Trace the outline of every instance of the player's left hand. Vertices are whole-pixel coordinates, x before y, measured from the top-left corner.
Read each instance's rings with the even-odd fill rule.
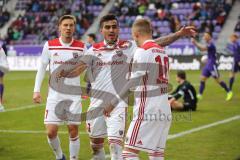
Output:
[[[182,38],[184,36],[196,37],[197,33],[197,30],[195,26],[185,26],[181,28],[178,32]]]
[[[106,117],[110,117],[110,114],[114,108],[115,107],[111,104],[107,105],[109,106],[104,107],[103,113]]]

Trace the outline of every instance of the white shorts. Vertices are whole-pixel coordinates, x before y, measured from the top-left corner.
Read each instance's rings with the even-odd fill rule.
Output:
[[[68,125],[78,125],[81,123],[79,118],[82,111],[81,99],[76,99],[75,100],[69,101],[60,106],[58,104],[58,108],[55,106],[61,101],[59,100],[48,100],[46,106],[45,114],[44,119],[44,124],[53,124],[60,125],[65,123]],[[69,106],[70,104],[70,107],[66,107]]]
[[[115,139],[120,140],[122,141],[124,136],[126,123],[126,118],[127,108],[125,107],[118,107],[120,108],[116,108],[111,112],[111,116],[110,117],[100,116],[94,119],[87,120],[86,123],[87,130],[91,138],[103,138],[108,137],[108,139]],[[95,107],[92,107],[88,110],[92,110],[96,108]]]
[[[140,105],[140,107],[134,106],[134,114],[133,119],[130,124],[129,128],[126,135],[125,142],[125,147],[130,148],[137,150],[144,151],[150,153],[162,151],[165,147],[166,142],[172,118],[171,111],[170,107],[168,103],[161,103],[160,106],[155,105],[159,103],[154,103],[154,101],[149,100],[145,100],[146,104],[144,105]],[[161,105],[162,104],[167,104],[165,105]]]

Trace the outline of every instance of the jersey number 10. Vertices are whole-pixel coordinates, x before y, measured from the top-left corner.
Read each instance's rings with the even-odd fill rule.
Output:
[[[159,74],[157,80],[157,84],[161,84],[164,83],[168,84],[168,78],[169,66],[169,62],[168,57],[163,57],[163,61],[162,63],[162,59],[160,55],[159,55],[155,57],[155,61],[159,64]]]

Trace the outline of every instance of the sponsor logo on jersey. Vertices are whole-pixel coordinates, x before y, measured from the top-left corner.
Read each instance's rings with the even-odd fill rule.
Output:
[[[54,61],[53,64],[67,65],[76,65],[77,63],[78,62],[70,61]]]
[[[116,50],[116,53],[118,57],[121,57],[123,55],[123,51],[121,50]]]
[[[119,61],[115,60],[113,61],[106,62],[98,61],[97,60],[96,65],[99,66],[113,65],[120,65],[124,64],[124,61]]]

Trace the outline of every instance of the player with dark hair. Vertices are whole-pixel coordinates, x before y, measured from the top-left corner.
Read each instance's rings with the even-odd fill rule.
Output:
[[[201,51],[203,52],[207,52],[207,56],[208,56],[207,62],[202,70],[202,72],[199,90],[199,94],[197,95],[198,99],[202,99],[202,97],[205,87],[205,83],[210,76],[212,76],[214,79],[227,93],[226,101],[227,101],[231,100],[232,96],[232,93],[224,81],[221,80],[220,77],[217,67],[217,61],[216,63],[217,57],[217,53],[215,45],[213,42],[212,38],[210,33],[206,32],[207,33],[204,33],[203,39],[205,40],[206,44],[207,45],[203,45],[199,43],[194,39],[193,38],[191,39],[193,44]]]
[[[196,91],[192,84],[188,81],[187,82],[186,74],[185,72],[180,70],[180,71],[177,72],[176,80],[179,85],[176,89],[177,90],[173,91],[169,97],[169,102],[172,109],[177,110],[181,110],[186,111],[190,110],[195,111],[197,106],[197,102]],[[177,100],[182,97],[183,97],[183,102]]]
[[[133,91],[134,95],[133,118],[128,129],[125,139],[123,154],[123,160],[139,160],[138,155],[140,151],[148,152],[149,160],[164,160],[164,151],[171,122],[171,118],[165,118],[167,117],[171,117],[171,110],[168,101],[168,94],[167,92],[169,72],[168,56],[165,52],[165,49],[156,43],[152,37],[152,26],[150,21],[146,19],[138,19],[133,23],[132,30],[132,36],[138,47],[135,52],[133,58],[132,70],[129,81],[122,88],[118,94],[123,99],[127,96],[130,89]],[[109,102],[109,106],[105,106],[104,115],[112,117],[112,113],[118,106],[118,102],[122,100],[116,97]],[[157,119],[157,112],[161,115]]]
[[[95,42],[96,44],[96,35],[92,33],[91,33],[87,35],[87,43],[86,44],[87,48],[90,48]]]

